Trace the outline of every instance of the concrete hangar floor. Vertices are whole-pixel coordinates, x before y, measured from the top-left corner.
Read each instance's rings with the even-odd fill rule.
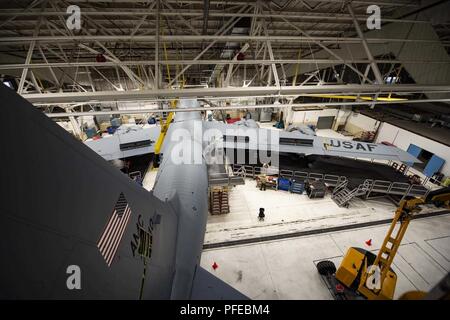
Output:
[[[396,207],[392,202],[384,198],[369,200],[353,199],[349,208],[339,208],[328,195],[323,199],[310,199],[306,196],[275,190],[260,191],[253,179],[245,179],[245,185],[238,185],[230,190],[230,213],[223,215],[209,215],[201,263],[204,268],[252,299],[332,299],[332,295],[317,271],[315,264],[322,260],[332,260],[338,266],[348,247],[361,247],[374,252],[378,252],[389,226],[388,220],[393,218]],[[431,205],[426,207],[420,212],[421,218],[412,220],[392,267],[399,275],[394,298],[399,298],[402,293],[413,290],[429,291],[450,269],[450,214],[432,213],[440,210]],[[144,181],[144,186],[151,190],[156,171],[148,173]],[[260,207],[265,207],[266,218],[262,222],[258,220],[257,214]],[[365,243],[371,239],[371,247]],[[326,229],[335,231],[322,233]]]

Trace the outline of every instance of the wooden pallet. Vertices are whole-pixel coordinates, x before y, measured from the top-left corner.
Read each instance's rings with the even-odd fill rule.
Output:
[[[229,196],[228,187],[219,187],[218,186],[210,188],[209,195],[209,210],[211,214],[216,215],[229,213]]]

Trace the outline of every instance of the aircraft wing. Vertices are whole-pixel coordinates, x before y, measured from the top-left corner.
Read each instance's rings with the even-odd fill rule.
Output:
[[[389,160],[397,161],[408,163],[421,162],[410,154],[398,148],[381,144],[361,142],[357,141],[321,137],[304,134],[297,131],[289,132],[281,130],[261,128],[256,128],[210,121],[205,123],[205,128],[211,129],[211,135],[216,137],[216,141],[220,147],[237,149],[260,150],[272,150],[272,152],[301,154],[308,155],[312,154],[344,157]],[[218,134],[222,134],[221,139],[217,139]]]
[[[127,132],[112,135],[95,140],[86,140],[84,143],[90,148],[100,155],[106,160],[111,160],[120,159],[128,157],[151,153],[154,153],[155,140],[156,141],[160,133],[160,126],[155,126],[144,128],[138,128],[141,130],[133,130],[132,128]]]
[[[0,161],[0,184],[2,192],[0,204],[0,299],[139,299],[143,283],[143,298],[149,297],[162,299],[170,297],[174,267],[177,220],[170,199],[166,202],[161,201],[126,176],[6,86],[0,84],[0,106],[3,122],[0,129],[2,151]],[[148,278],[142,283],[144,268]]]

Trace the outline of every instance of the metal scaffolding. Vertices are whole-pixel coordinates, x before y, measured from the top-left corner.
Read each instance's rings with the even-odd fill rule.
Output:
[[[392,52],[392,48],[417,47],[422,51],[445,52],[450,46],[449,38],[444,29],[420,15],[421,11],[440,9],[440,4],[425,4],[421,7],[417,1],[367,1],[323,0],[272,2],[263,1],[163,0],[74,0],[19,0],[0,4],[0,75],[17,78],[18,92],[33,103],[56,105],[98,103],[109,101],[161,100],[179,97],[217,98],[250,97],[275,97],[289,99],[291,105],[300,96],[310,94],[360,95],[369,93],[375,100],[379,95],[414,94],[442,93],[436,101],[447,101],[450,81],[444,74],[450,74],[450,60],[448,56],[435,54],[428,57],[405,58]],[[443,72],[438,81],[426,82],[386,84],[386,77],[392,76],[401,64],[403,70],[430,66]],[[368,17],[367,8],[370,4],[380,6],[382,30],[368,31],[365,24]],[[70,30],[66,24],[67,16],[66,7],[77,4],[81,11],[81,30]],[[412,29],[436,29],[436,34],[411,35]],[[400,33],[384,32],[383,27],[390,25],[397,25]],[[181,88],[179,79],[185,80],[187,87]],[[319,102],[328,102],[317,97]]]

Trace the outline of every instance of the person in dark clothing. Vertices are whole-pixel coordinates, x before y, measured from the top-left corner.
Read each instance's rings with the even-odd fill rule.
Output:
[[[260,190],[262,191],[266,191],[266,178],[265,176],[261,176],[260,179]]]
[[[264,221],[265,216],[264,212],[265,210],[264,208],[260,208],[259,211],[258,217],[259,221]]]
[[[260,190],[263,191],[263,190],[266,191],[266,188],[268,180],[267,174],[268,172],[269,165],[265,163],[262,167],[261,169],[261,173],[263,173],[259,176],[260,184]]]

